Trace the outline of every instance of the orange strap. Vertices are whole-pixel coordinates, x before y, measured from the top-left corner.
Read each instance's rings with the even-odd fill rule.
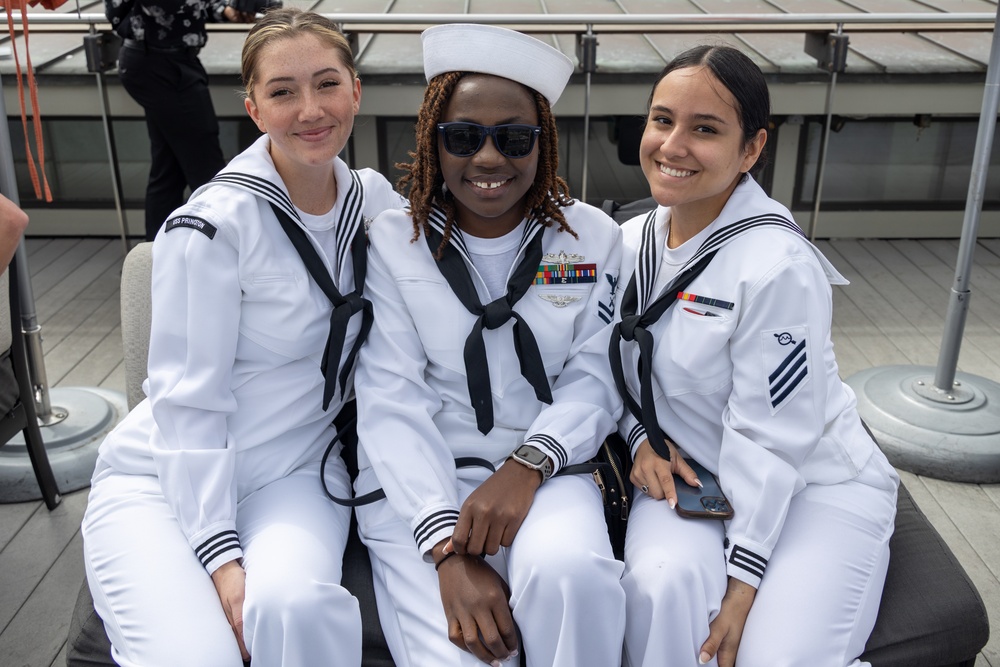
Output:
[[[6,8],[7,20],[15,63],[22,124],[25,140],[26,158],[35,196],[41,200],[43,188],[45,202],[52,202],[52,196],[45,172],[44,146],[37,93],[37,86],[30,58],[28,22],[24,0],[6,0],[4,3]],[[28,86],[32,112],[32,119],[40,169],[36,169],[35,162],[30,145],[26,114],[26,108],[22,73],[17,51],[11,3],[19,6],[25,44]]]

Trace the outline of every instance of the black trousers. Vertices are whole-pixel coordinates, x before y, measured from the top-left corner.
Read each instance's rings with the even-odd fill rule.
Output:
[[[121,49],[119,57],[119,79],[129,95],[144,108],[151,149],[151,165],[145,203],[145,219],[146,239],[151,241],[171,212],[184,203],[185,188],[195,189],[211,179],[225,164],[219,141],[219,126],[209,93],[207,73],[194,52],[165,53],[148,51],[140,47],[125,46]]]

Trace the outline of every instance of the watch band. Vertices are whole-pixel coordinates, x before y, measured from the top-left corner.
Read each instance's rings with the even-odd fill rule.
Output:
[[[537,471],[541,473],[543,482],[550,478],[553,473],[553,465],[551,460],[545,452],[538,448],[531,445],[521,445],[508,457],[513,459],[520,464]]]

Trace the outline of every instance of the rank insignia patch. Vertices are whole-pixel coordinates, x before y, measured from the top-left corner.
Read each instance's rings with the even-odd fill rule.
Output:
[[[584,264],[563,263],[559,264],[545,264],[539,265],[533,285],[594,283],[597,281],[597,271],[596,264]]]
[[[609,273],[605,273],[605,277],[609,285],[610,289],[607,302],[603,301],[599,301],[598,306],[598,317],[606,323],[610,324],[614,316],[614,306],[617,286],[618,284],[618,276]]]
[[[168,232],[176,228],[190,228],[201,232],[206,235],[209,239],[213,239],[217,232],[217,228],[206,220],[192,216],[179,216],[166,221],[164,233]]]
[[[807,356],[807,331],[805,326],[778,330],[769,330],[761,333],[764,369],[768,374],[766,381],[766,394],[772,416],[776,413],[794,397],[809,380],[809,360]]]

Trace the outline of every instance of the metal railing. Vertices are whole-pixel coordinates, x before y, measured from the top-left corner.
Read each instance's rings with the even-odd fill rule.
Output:
[[[745,13],[701,14],[477,14],[455,13],[348,13],[326,14],[347,33],[372,36],[383,33],[418,33],[432,25],[458,22],[501,25],[532,33],[573,34],[577,36],[577,55],[584,78],[584,144],[580,198],[587,199],[589,160],[589,129],[592,76],[596,71],[597,38],[604,34],[649,34],[711,32],[751,33],[756,32],[787,32],[845,36],[850,32],[909,32],[924,29],[939,31],[987,32],[993,29],[995,14],[966,12],[954,13],[860,13],[751,14]],[[95,35],[109,31],[110,26],[104,14],[67,12],[32,12],[28,20],[36,32],[65,32]],[[107,134],[116,208],[125,246],[126,225],[113,138],[111,134],[106,89],[102,71],[96,70],[101,97],[102,119]],[[820,154],[825,158],[837,75],[844,67],[818,60],[818,65],[830,74],[825,113],[826,125]],[[821,159],[814,190],[814,209],[807,229],[814,239],[819,214],[824,168]],[[210,32],[246,31],[246,24],[212,23],[207,26]],[[36,67],[41,69],[82,49],[77,47]],[[363,57],[370,40],[359,46],[357,55],[363,72]],[[20,24],[20,16],[14,16],[14,24]]]

